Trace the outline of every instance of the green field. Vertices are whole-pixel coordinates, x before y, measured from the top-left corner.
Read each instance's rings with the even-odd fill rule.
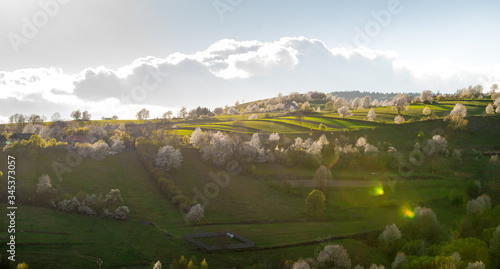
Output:
[[[311,180],[316,169],[300,165],[288,166],[277,164],[243,164],[241,173],[230,177],[228,185],[219,188],[206,204],[205,217],[199,225],[188,224],[181,213],[159,190],[153,175],[149,173],[141,162],[136,150],[127,150],[116,155],[110,155],[101,162],[86,157],[59,181],[52,167],[55,162],[67,162],[67,151],[44,150],[37,158],[25,154],[16,158],[17,192],[23,204],[19,205],[16,227],[17,261],[27,261],[31,268],[92,268],[97,257],[104,261],[103,268],[148,268],[154,261],[161,260],[165,267],[175,258],[196,256],[199,262],[205,258],[211,268],[240,268],[261,262],[269,264],[270,268],[276,268],[285,260],[296,260],[301,257],[313,257],[327,241],[341,243],[349,250],[353,264],[368,266],[372,263],[390,265],[391,261],[377,248],[376,237],[387,224],[405,225],[412,220],[403,213],[417,206],[431,207],[442,225],[457,228],[465,220],[465,203],[455,204],[449,202],[457,198],[461,201],[466,199],[465,180],[471,177],[475,179],[486,175],[485,169],[472,162],[471,150],[492,151],[500,149],[499,116],[480,116],[488,101],[463,101],[469,111],[469,128],[464,131],[451,131],[442,119],[421,121],[423,105],[413,105],[401,114],[416,122],[398,125],[392,123],[396,112],[387,108],[376,108],[377,118],[374,123],[363,120],[368,110],[353,110],[353,117],[342,119],[335,113],[322,112],[305,115],[300,121],[293,115],[273,114],[267,119],[260,112],[258,120],[242,120],[243,116],[221,116],[211,120],[179,121],[174,123],[178,128],[173,134],[190,135],[196,127],[213,131],[253,133],[261,131],[270,133],[276,132],[292,140],[298,136],[315,138],[325,133],[329,140],[344,139],[354,142],[361,136],[367,137],[369,143],[379,146],[386,142],[407,156],[417,140],[417,135],[421,130],[427,139],[437,132],[447,137],[450,147],[465,151],[463,164],[458,167],[453,163],[430,157],[407,178],[401,178],[394,184],[388,181],[387,174],[397,174],[376,158],[362,168],[353,160],[341,166],[326,158],[322,161],[332,169],[334,180],[371,180],[383,184],[383,195],[372,186],[328,188],[326,210],[321,217],[314,219],[306,214],[304,200],[312,189],[307,187],[297,187],[291,195],[280,186],[281,180],[288,178]],[[69,198],[81,194],[107,193],[111,189],[120,189],[125,204],[131,210],[126,221],[120,221],[60,212],[48,207],[35,206],[30,202],[32,197],[22,195],[23,191],[34,190],[38,179],[44,172],[49,175],[58,194]],[[183,163],[181,168],[171,174],[171,179],[180,190],[189,197],[194,197],[198,191],[206,193],[207,183],[214,183],[209,174],[225,170],[202,160],[198,149],[182,146]],[[183,234],[213,231],[233,231],[255,242],[257,247],[236,252],[232,251],[208,252],[183,240]],[[429,106],[439,118],[445,116],[454,107],[454,102],[445,101]],[[0,171],[6,171],[7,155],[0,152]],[[8,233],[2,228],[0,238],[5,243]],[[319,132],[319,124],[327,124],[327,132]],[[8,227],[7,218],[0,218],[2,227]],[[217,243],[218,239],[206,239],[208,243]],[[2,204],[2,214],[6,214],[6,205]],[[6,245],[2,244],[0,249],[4,254]],[[494,204],[500,199],[492,196]]]

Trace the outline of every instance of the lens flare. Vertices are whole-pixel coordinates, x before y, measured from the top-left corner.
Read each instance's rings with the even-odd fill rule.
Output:
[[[404,213],[406,217],[410,218],[414,218],[415,216],[414,212],[408,209],[406,209]]]
[[[407,204],[405,204],[401,209],[401,211],[400,211],[403,216],[403,217],[413,219],[415,217],[415,213],[411,210]]]
[[[382,183],[377,181],[375,185],[374,183],[374,188],[370,190],[371,195],[375,196],[379,196],[384,195],[384,189]]]

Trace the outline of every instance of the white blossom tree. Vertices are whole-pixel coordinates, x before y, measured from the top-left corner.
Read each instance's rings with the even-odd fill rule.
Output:
[[[163,167],[168,171],[172,169],[176,169],[180,168],[182,163],[183,159],[181,152],[173,147],[169,145],[161,147],[157,154],[155,164],[156,166]]]
[[[356,109],[362,105],[362,100],[358,97],[357,97],[351,100],[351,108],[352,106],[355,110]]]
[[[486,194],[482,194],[482,195],[475,199],[482,204],[485,209],[491,209],[491,200],[490,196]]]
[[[322,134],[324,135],[321,135],[319,139],[318,138],[317,142],[324,146],[329,144],[330,143],[327,138],[326,135]]]
[[[338,109],[339,108],[343,107],[344,106],[348,106],[349,104],[345,98],[340,97],[336,99],[334,103],[334,107]]]
[[[339,245],[327,245],[319,254],[317,258],[320,268],[326,268],[347,269],[351,269],[351,261],[349,256],[347,252],[343,246]]]
[[[42,174],[44,175],[40,176],[37,186],[36,192],[39,193],[47,192],[52,190],[52,186],[50,177],[46,174]]]
[[[395,250],[395,249],[397,245],[400,241],[402,237],[402,235],[396,224],[391,224],[393,225],[386,225],[386,227],[384,231],[380,234],[379,239],[382,248],[389,253],[390,253]]]
[[[458,102],[450,113],[450,117],[451,116],[457,115],[463,118],[464,116],[465,118],[467,114],[467,110],[466,108],[463,104],[459,103]]]
[[[129,214],[129,210],[127,206],[119,206],[121,207],[117,207],[111,215],[114,219],[125,220],[127,217],[128,212]]]
[[[365,96],[362,100],[362,104],[363,108],[369,108],[371,105],[371,97],[369,96]]]
[[[196,147],[199,147],[202,139],[203,133],[200,127],[196,127],[195,131],[191,134],[190,141],[191,144]]]
[[[439,135],[435,135],[431,138],[433,139],[428,139],[426,144],[424,148],[423,147],[423,151],[426,155],[441,154],[447,155],[449,154],[448,143],[445,137],[443,137]]]
[[[337,111],[342,118],[348,117],[352,116],[352,113],[347,106],[342,106],[342,107],[337,110],[339,111]]]
[[[421,102],[426,103],[431,103],[433,100],[432,92],[430,90],[427,90],[423,91],[419,97],[421,101]]]
[[[153,269],[162,269],[162,265],[160,261],[158,261],[154,264]]]
[[[272,133],[269,137],[269,139],[268,137],[269,142],[278,142],[280,139],[280,137],[278,133]]]
[[[235,115],[239,114],[238,108],[237,110],[235,107],[230,107],[227,112],[228,115]]]
[[[229,138],[228,135],[223,134],[223,133],[219,131],[216,133],[210,135],[207,139],[207,143],[200,147],[200,151],[202,154],[202,160],[212,160],[213,163],[219,166],[221,166],[225,164],[233,154],[235,150],[235,146]]]
[[[493,105],[490,103],[489,103],[485,110],[486,114],[490,114],[489,115],[495,114],[495,111]]]
[[[497,226],[490,241],[490,251],[496,258],[500,257],[500,225],[498,226]]]
[[[392,108],[396,110],[397,110],[398,115],[400,115],[400,111],[402,110],[406,110],[408,105],[407,97],[403,94],[399,93],[393,99],[392,104]]]
[[[431,109],[427,106],[423,109],[422,114],[425,115],[430,115],[432,113]]]
[[[392,264],[391,265],[391,269],[400,269],[404,267],[407,263],[407,260],[405,254],[401,252],[398,252]]]
[[[204,218],[204,211],[203,207],[199,204],[195,204],[197,205],[192,206],[187,214],[188,219],[196,224],[201,221],[202,218]]]
[[[394,120],[395,123],[397,124],[401,124],[405,122],[405,120],[403,116],[401,115],[397,115]]]
[[[300,260],[296,262],[295,262],[292,268],[293,269],[311,269],[310,265],[304,260]]]
[[[98,160],[102,160],[108,155],[109,151],[109,145],[103,141],[99,141],[97,142],[91,146],[92,148],[92,150],[90,156],[94,159]]]
[[[464,269],[484,269],[486,268],[484,263],[481,261],[477,261],[473,263],[468,263],[467,267]]]
[[[252,120],[258,119],[258,116],[255,114],[251,114],[253,115],[249,116],[250,117],[247,119]]]
[[[111,147],[111,151],[116,152],[122,152],[125,147],[124,142],[119,138],[115,138]]]
[[[370,121],[374,121],[376,117],[376,112],[375,114],[374,108],[371,108],[368,113],[367,115],[367,119]]]
[[[88,128],[89,134],[90,135],[95,137],[99,140],[104,139],[106,136],[107,135],[105,130],[102,126],[93,124],[94,125],[86,126],[87,130]]]

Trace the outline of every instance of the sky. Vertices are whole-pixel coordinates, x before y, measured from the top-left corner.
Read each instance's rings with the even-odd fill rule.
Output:
[[[151,117],[159,117],[167,110],[177,111],[183,106],[190,108],[203,106],[211,108],[272,97],[280,93],[319,91],[326,92],[352,90],[388,92],[419,92],[423,90],[450,94],[463,87],[480,84],[488,90],[491,84],[500,82],[500,36],[498,32],[500,1],[485,1],[323,0],[298,1],[228,0],[42,0],[37,1],[1,0],[0,6],[0,121],[4,122],[14,113],[45,115],[48,119],[57,111],[66,119],[74,109],[88,110],[94,119],[116,115],[123,119],[131,119],[142,107],[150,110]]]

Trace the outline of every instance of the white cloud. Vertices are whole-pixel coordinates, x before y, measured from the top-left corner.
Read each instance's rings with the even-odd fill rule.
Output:
[[[57,111],[66,116],[74,109],[89,110],[95,118],[117,114],[122,118],[133,118],[136,111],[144,107],[152,110],[151,114],[160,116],[168,108],[179,108],[183,105],[193,108],[198,105],[212,107],[230,104],[242,99],[251,100],[273,96],[280,92],[319,90],[326,92],[337,90],[416,91],[427,89],[444,92],[451,92],[470,84],[482,84],[487,88],[491,84],[500,80],[500,62],[484,66],[458,66],[448,59],[439,59],[432,62],[409,62],[399,57],[397,52],[374,50],[366,47],[356,48],[343,46],[329,47],[321,40],[298,37],[285,37],[273,42],[223,40],[217,41],[205,50],[190,54],[175,53],[163,58],[149,56],[138,59],[114,71],[105,67],[90,67],[76,74],[67,74],[58,68],[21,69],[11,72],[0,72],[0,101],[4,107],[0,112],[0,118],[16,113],[52,113]],[[46,106],[32,105],[37,102]]]

